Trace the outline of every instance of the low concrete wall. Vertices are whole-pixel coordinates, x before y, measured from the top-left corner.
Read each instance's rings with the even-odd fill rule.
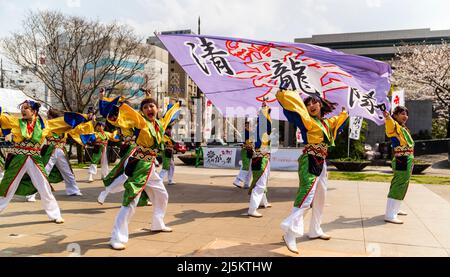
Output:
[[[419,140],[415,141],[415,149],[414,153],[416,156],[433,154],[437,154],[446,153],[449,151],[450,139],[435,139],[433,140]]]

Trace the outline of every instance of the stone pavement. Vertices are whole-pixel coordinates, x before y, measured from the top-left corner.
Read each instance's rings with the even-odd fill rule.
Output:
[[[264,217],[257,219],[243,216],[248,206],[248,193],[231,185],[237,170],[208,169],[178,166],[175,173],[177,185],[167,187],[169,194],[169,204],[165,220],[167,225],[173,228],[174,233],[149,233],[152,207],[142,207],[138,209],[130,225],[130,240],[125,251],[112,251],[108,245],[111,229],[121,201],[121,194],[111,195],[102,207],[95,201],[102,188],[100,180],[88,185],[86,170],[75,170],[84,197],[65,197],[64,184],[57,184],[55,194],[66,222],[60,226],[49,222],[39,203],[27,203],[17,197],[0,216],[0,256],[170,256],[241,256],[245,257],[260,256],[434,256],[450,256],[450,203],[423,185],[411,185],[402,209],[409,213],[403,225],[386,224],[383,219],[389,183],[329,181],[327,200],[323,220],[323,229],[333,237],[330,241],[312,240],[305,238],[297,239],[300,255],[294,255],[286,249],[281,239],[282,233],[279,227],[280,222],[289,214],[298,186],[296,172],[271,172],[268,198],[274,207],[260,210]],[[309,227],[310,211],[305,218],[306,233]]]

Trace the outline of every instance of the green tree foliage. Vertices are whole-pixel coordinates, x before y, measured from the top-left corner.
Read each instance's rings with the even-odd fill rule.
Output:
[[[343,159],[349,157],[355,160],[359,160],[364,159],[365,155],[364,143],[366,139],[366,132],[368,127],[368,123],[364,120],[362,125],[361,132],[359,140],[354,140],[350,139],[350,154],[348,157],[348,145],[349,125],[349,121],[348,119],[343,128],[343,130],[337,138],[335,142],[335,147],[329,148],[329,154],[328,159]]]

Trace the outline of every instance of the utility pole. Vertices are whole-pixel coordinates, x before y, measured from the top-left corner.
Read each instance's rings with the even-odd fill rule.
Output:
[[[198,22],[198,35],[202,34],[201,33],[201,20],[199,15]]]
[[[4,88],[4,80],[3,65],[3,61],[1,58],[0,63],[0,87],[3,88]]]
[[[201,95],[201,91],[197,84],[197,95],[196,97],[197,101],[193,104],[195,105],[197,109],[196,114],[196,128],[195,132],[196,134],[195,138],[199,138],[199,142],[201,143],[203,139],[203,109],[204,107]],[[199,15],[198,20],[198,35],[202,34],[201,33],[201,20]]]

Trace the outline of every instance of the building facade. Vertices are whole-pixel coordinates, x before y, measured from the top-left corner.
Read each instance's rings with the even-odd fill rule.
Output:
[[[445,30],[433,31],[429,29],[413,29],[409,30],[400,30],[373,32],[367,32],[334,34],[316,35],[306,38],[297,38],[293,41],[297,43],[307,43],[325,47],[341,51],[345,53],[359,55],[368,57],[390,63],[394,59],[397,52],[397,47],[407,44],[441,44],[443,41],[450,42],[450,30]],[[406,101],[406,105],[410,110],[410,118],[408,121],[408,126],[415,137],[419,137],[425,134],[431,134],[432,128],[432,102],[428,101],[412,101]],[[374,123],[369,121],[366,137],[366,143],[373,145],[385,141],[384,126],[378,126]]]
[[[406,44],[439,44],[443,41],[450,42],[450,30],[445,30],[433,31],[429,29],[413,29],[409,30],[395,30],[389,31],[367,32],[332,34],[316,35],[306,38],[297,38],[293,40],[297,43],[306,43],[329,48],[341,51],[345,53],[365,56],[379,60],[386,61],[393,59],[397,51],[396,47]]]
[[[203,114],[197,106],[203,106],[204,102],[204,97],[199,91],[197,86],[178,63],[172,55],[168,53],[161,41],[155,36],[147,38],[147,43],[153,46],[161,48],[166,52],[168,63],[167,88],[164,92],[166,97],[173,99],[179,99],[182,103],[182,107],[186,109],[181,115],[178,122],[177,137],[186,141],[190,140],[194,133],[201,133],[203,128]],[[162,35],[185,34],[193,34],[192,30],[186,29],[188,30],[178,30],[161,32]]]

